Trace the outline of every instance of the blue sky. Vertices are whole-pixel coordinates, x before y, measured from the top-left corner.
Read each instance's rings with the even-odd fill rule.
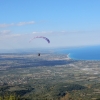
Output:
[[[0,0],[0,48],[3,49],[16,49],[23,48],[21,49],[28,48],[33,48],[44,47],[46,48],[63,47],[93,45],[99,45],[100,43],[100,38],[99,40],[100,34],[100,0]],[[36,36],[44,36],[50,39],[51,43],[49,45],[45,40],[41,39],[36,39],[29,43],[29,40]]]

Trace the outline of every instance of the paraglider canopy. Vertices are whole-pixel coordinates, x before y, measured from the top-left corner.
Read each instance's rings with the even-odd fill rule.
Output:
[[[33,39],[37,38],[41,38],[45,39],[49,44],[50,42],[51,41],[47,38],[42,36],[37,36],[33,38],[29,41],[30,43]]]

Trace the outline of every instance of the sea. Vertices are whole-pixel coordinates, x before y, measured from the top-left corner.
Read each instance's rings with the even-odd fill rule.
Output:
[[[68,57],[72,59],[79,60],[100,60],[100,45],[98,46],[87,46],[79,47],[65,48],[60,49],[56,50],[58,49],[54,50],[57,52],[55,53],[62,54],[68,54]]]

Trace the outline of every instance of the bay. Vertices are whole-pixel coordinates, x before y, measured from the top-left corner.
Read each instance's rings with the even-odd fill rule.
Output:
[[[77,60],[100,60],[100,46],[86,46],[82,47],[76,47],[68,48],[64,48],[56,50],[56,53],[67,54],[68,54],[69,58]]]

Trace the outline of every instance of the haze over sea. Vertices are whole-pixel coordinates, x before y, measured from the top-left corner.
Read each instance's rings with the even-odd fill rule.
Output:
[[[79,60],[100,60],[100,45],[96,46],[88,46],[76,47],[72,47],[58,48],[50,49],[52,48],[45,49],[41,48],[43,49],[39,48],[41,49],[33,49],[35,48],[31,49],[22,49],[8,50],[4,50],[0,49],[0,53],[25,53],[23,54],[30,53],[36,54],[39,53],[43,54],[47,53],[62,54],[68,54],[68,57],[72,59]]]
[[[69,58],[77,60],[100,60],[100,45],[98,46],[90,46],[78,47],[68,48],[58,49],[56,53],[67,54],[68,54]]]

